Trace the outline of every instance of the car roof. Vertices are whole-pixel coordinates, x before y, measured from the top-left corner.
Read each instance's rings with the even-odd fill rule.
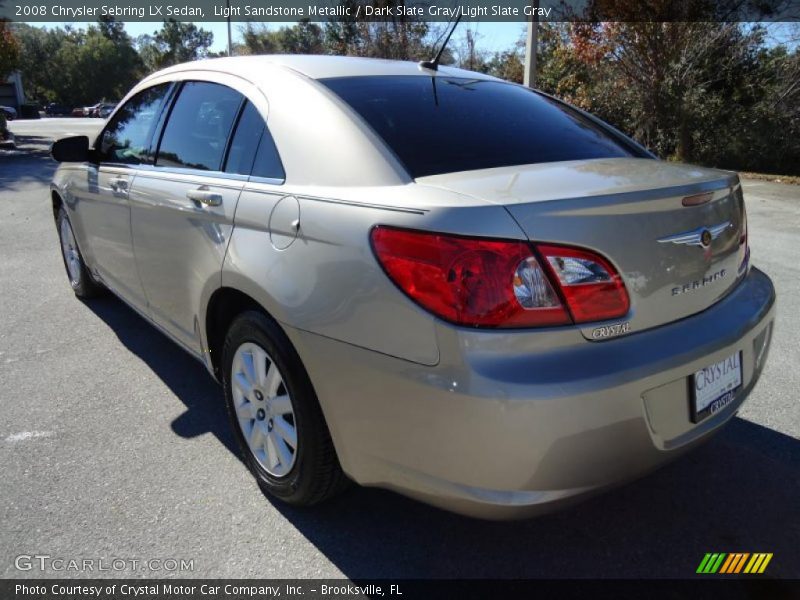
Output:
[[[206,70],[230,73],[250,80],[254,79],[265,66],[278,67],[312,79],[360,76],[396,76],[401,75],[466,77],[476,79],[496,80],[496,78],[483,74],[447,66],[441,66],[438,72],[420,67],[417,62],[357,57],[321,55],[252,55],[209,59],[180,64],[166,69],[154,75],[162,75],[184,71]]]
[[[421,68],[416,62],[349,57],[309,55],[257,55],[201,60],[176,65],[150,75],[134,87],[123,100],[123,105],[132,96],[153,85],[177,81],[203,80],[232,87],[248,98],[268,123],[271,135],[281,143],[281,158],[287,175],[295,185],[343,187],[354,186],[363,188],[371,186],[404,185],[410,181],[410,176],[387,146],[339,97],[318,81],[327,78],[367,76],[417,76],[429,78],[439,76],[462,77],[468,79],[497,80],[489,76],[449,67],[442,67],[437,71]]]

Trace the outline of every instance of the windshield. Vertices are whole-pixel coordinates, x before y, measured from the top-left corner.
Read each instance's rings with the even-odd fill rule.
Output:
[[[402,76],[363,76],[323,79],[319,81],[340,97],[362,117],[394,152],[412,177],[506,166],[586,159],[637,156],[634,148],[570,108],[521,86],[496,81],[446,77]]]

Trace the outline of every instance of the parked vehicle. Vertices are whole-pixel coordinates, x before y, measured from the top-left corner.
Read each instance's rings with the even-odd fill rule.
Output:
[[[41,115],[42,107],[38,103],[34,102],[25,102],[19,106],[19,118],[24,119],[31,120],[40,119]]]
[[[12,120],[17,118],[17,112],[15,108],[10,106],[0,105],[0,113],[1,111],[7,120]]]
[[[70,286],[82,298],[110,289],[198,360],[222,383],[230,420],[247,465],[264,491],[293,504],[315,504],[340,490],[348,477],[362,485],[386,487],[453,511],[489,518],[516,517],[549,510],[653,469],[705,440],[737,412],[763,371],[775,316],[775,293],[769,277],[750,265],[746,214],[741,185],[735,173],[665,162],[601,121],[552,97],[481,74],[445,67],[433,70],[412,63],[320,56],[262,56],[218,59],[176,66],[151,75],[134,88],[91,145],[85,136],[59,140],[52,149],[61,164],[52,183],[52,203]]]
[[[56,103],[51,103],[45,106],[45,112],[47,116],[70,116],[72,112],[70,108],[64,105]]]
[[[90,106],[86,106],[82,108],[82,112],[84,117],[98,117],[98,111],[104,103],[101,102]]]
[[[112,112],[113,112],[117,105],[110,103],[104,103],[96,110],[94,116],[101,118],[108,118]]]

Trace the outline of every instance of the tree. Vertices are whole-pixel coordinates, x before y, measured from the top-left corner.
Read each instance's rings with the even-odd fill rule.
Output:
[[[774,42],[766,44],[764,27],[745,24],[704,22],[629,22],[625,23],[552,23],[540,25],[539,87],[606,120],[666,158],[726,168],[790,174],[800,172],[800,54]]]
[[[603,79],[625,87],[637,133],[643,141],[664,155],[673,156],[678,160],[691,161],[697,156],[695,142],[699,139],[708,139],[706,126],[713,121],[718,127],[730,115],[724,107],[724,96],[736,93],[744,102],[751,89],[751,75],[757,66],[755,54],[761,44],[761,32],[757,28],[746,31],[739,24],[706,22],[616,23],[576,24],[572,26],[572,40],[576,56],[591,69],[604,73]],[[605,92],[614,90],[606,85]]]
[[[70,103],[93,103],[99,100],[119,100],[135,83],[141,76],[142,64],[128,36],[120,29],[116,29],[116,24],[105,23],[103,27],[89,26],[86,32],[77,32],[67,38],[58,51],[56,57],[61,66],[60,72],[56,76],[56,80],[61,84],[60,95]],[[86,75],[91,73],[103,75],[92,77]]]
[[[516,83],[523,83],[524,76],[525,44],[524,40],[519,39],[511,49],[505,51],[495,52],[493,56],[487,61],[486,68],[487,73],[499,78]]]
[[[128,35],[124,28],[124,24],[116,21],[110,17],[102,17],[95,27],[89,26],[87,33],[87,43],[96,40],[102,46],[104,58],[107,64],[102,65],[104,76],[111,80],[106,92],[108,98],[119,99],[142,77],[144,65],[138,53],[134,47],[132,38]]]
[[[18,41],[11,30],[7,21],[0,20],[0,82],[4,81],[17,68],[20,57],[20,46]]]
[[[65,30],[60,28],[46,29],[18,23],[13,25],[15,34],[20,44],[21,50],[18,66],[21,73],[28,96],[36,99],[43,103],[58,100],[58,95],[52,87],[55,80],[55,75],[59,69],[55,59],[57,53],[66,36]]]
[[[741,113],[730,125],[729,136],[720,148],[724,151],[717,161],[729,168],[739,168],[748,170],[784,174],[800,174],[800,50],[789,51],[784,45],[761,49],[753,81],[749,108]],[[733,110],[734,115],[740,112]]]
[[[324,30],[325,51],[330,54],[404,60],[422,60],[431,58],[437,41],[442,39],[443,26],[436,27],[430,23],[406,16],[395,16],[385,20],[372,22],[361,20],[356,20],[355,15],[360,0],[341,0],[339,4],[350,9],[351,16],[346,15],[334,18],[326,22]],[[394,9],[403,4],[402,0],[383,0],[380,4],[384,7]],[[446,50],[442,58],[442,64],[453,63],[453,55]]]
[[[356,0],[341,0],[339,4],[347,11],[343,16],[330,19],[325,24],[324,29],[325,45],[327,53],[337,55],[360,55],[360,34],[356,17],[358,4]],[[347,16],[348,11],[351,16]]]
[[[292,27],[279,29],[279,35],[280,45],[286,53],[307,54],[322,54],[324,50],[323,32],[319,25],[314,23],[310,23],[308,18],[300,21]]]
[[[90,27],[85,31],[62,28],[45,29],[22,24],[15,24],[15,31],[22,49],[19,65],[28,95],[41,103],[46,103],[55,101],[74,106],[92,103],[102,99],[117,100],[141,77],[143,69],[142,63],[121,23],[108,19]]]
[[[280,45],[277,39],[276,32],[269,30],[263,23],[257,26],[249,22],[240,30],[243,40],[242,47],[236,53],[257,55],[281,53]]]
[[[322,54],[325,50],[323,31],[319,25],[312,23],[306,18],[291,26],[284,26],[273,31],[262,25],[258,26],[248,23],[241,31],[243,38],[242,54]]]
[[[162,28],[151,35],[140,35],[136,43],[141,58],[147,71],[150,72],[181,63],[201,59],[207,57],[209,48],[213,43],[213,33],[198,27],[189,22],[179,22],[172,19],[164,22]]]
[[[449,45],[453,47],[453,55],[457,66],[464,69],[481,72],[487,72],[489,68],[487,61],[488,58],[487,53],[479,49],[480,34],[472,28],[466,27],[463,31],[463,36],[459,42],[451,41]]]
[[[0,82],[2,82],[16,69],[20,55],[20,50],[19,43],[8,26],[8,22],[0,19]],[[4,140],[8,135],[5,113],[0,113],[0,140]]]
[[[324,29],[305,18],[294,25],[271,29],[249,23],[240,30],[243,40],[240,52],[246,54],[330,54],[406,60],[419,60],[431,58],[436,38],[442,30],[422,21],[399,17],[386,22],[357,22],[354,18],[345,16],[326,22]],[[447,50],[441,59],[444,64],[452,62],[452,55]],[[344,4],[356,4],[354,0],[345,0]]]
[[[358,22],[358,34],[353,48],[347,50],[347,54],[369,57],[402,60],[418,60],[430,59],[434,52],[434,31],[429,23],[415,20],[405,17],[396,17],[392,20],[373,22]],[[445,64],[452,61],[452,55],[449,54],[441,60]]]

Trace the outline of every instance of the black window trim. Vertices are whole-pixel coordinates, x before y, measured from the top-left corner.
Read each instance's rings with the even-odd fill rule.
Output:
[[[228,161],[232,144],[238,130],[239,124],[246,109],[249,99],[242,93],[243,99],[241,102],[229,133],[224,152],[221,167],[221,171],[227,174]]]
[[[157,125],[151,138],[148,153],[152,160],[146,164],[150,166],[155,166],[158,151],[160,147],[161,138],[173,106],[180,90],[182,86],[180,81],[173,81],[161,112],[157,121]]]
[[[158,135],[154,137],[152,141],[153,147],[153,161],[152,166],[156,168],[158,153],[160,152],[163,135],[175,104],[177,98],[183,88],[184,81],[175,81],[174,84],[174,90],[170,97],[169,105],[164,113],[164,118],[159,123],[159,128]]]

